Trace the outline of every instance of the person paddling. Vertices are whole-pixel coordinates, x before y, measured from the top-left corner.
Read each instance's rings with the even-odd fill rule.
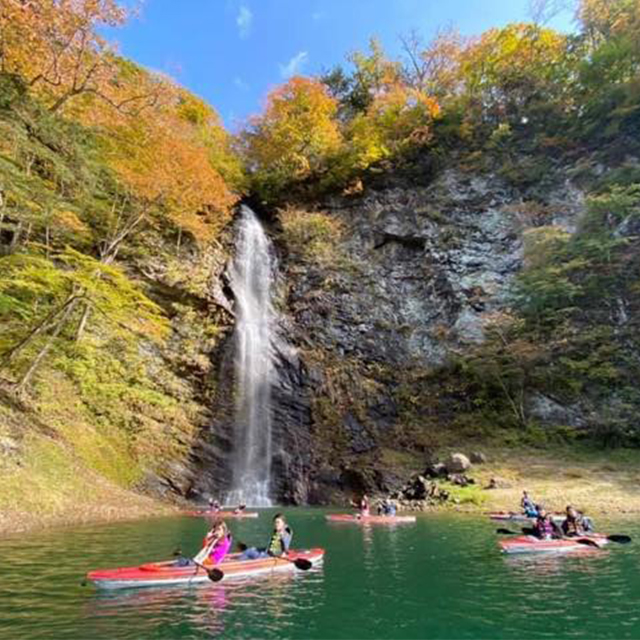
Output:
[[[274,529],[267,548],[260,548],[252,547],[243,551],[240,560],[250,560],[267,557],[275,557],[286,556],[289,550],[293,534],[292,529],[288,526],[284,517],[281,513],[277,513],[273,518]]]
[[[523,493],[521,501],[521,507],[527,517],[538,517],[538,509],[529,496],[526,490]]]
[[[561,527],[563,534],[568,537],[582,536],[593,532],[593,525],[590,519],[585,517],[582,513],[577,511],[573,506],[569,505],[566,508],[566,516],[564,521],[562,522]]]
[[[221,508],[220,503],[212,498],[210,498],[208,502],[209,506],[209,511],[214,513],[218,513],[219,512]]]
[[[210,565],[217,565],[222,561],[231,548],[232,542],[232,537],[224,521],[218,518],[213,524],[212,527],[203,540],[203,546],[200,552],[194,557],[194,561],[199,564]]]
[[[548,540],[562,537],[562,532],[553,519],[551,515],[547,513],[543,507],[540,507],[535,525],[534,526],[534,535],[542,540]]]
[[[237,515],[243,513],[246,508],[246,505],[244,504],[239,504],[233,511],[233,513]]]

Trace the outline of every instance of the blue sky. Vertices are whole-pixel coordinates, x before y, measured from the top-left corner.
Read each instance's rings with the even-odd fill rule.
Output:
[[[391,56],[400,55],[399,35],[415,28],[428,40],[440,27],[455,26],[465,35],[477,34],[490,27],[527,19],[529,0],[146,0],[140,16],[113,34],[121,53],[150,68],[168,73],[183,85],[204,98],[217,109],[228,127],[236,130],[247,116],[259,112],[268,91],[294,73],[311,74],[320,72],[343,60],[350,51],[366,48],[370,36],[376,36]],[[572,25],[570,13],[564,13],[555,18],[551,26],[568,31]]]

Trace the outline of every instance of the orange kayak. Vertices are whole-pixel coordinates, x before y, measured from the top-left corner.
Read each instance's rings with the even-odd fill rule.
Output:
[[[99,588],[104,589],[133,588],[182,584],[187,585],[211,582],[206,570],[200,566],[179,566],[178,560],[163,562],[149,563],[137,566],[112,569],[95,570],[88,573],[87,578]],[[270,557],[251,560],[239,560],[241,554],[232,554],[214,568],[224,572],[223,580],[284,571],[291,571],[296,569],[294,562],[298,559],[308,560],[314,567],[323,561],[324,549],[319,548],[304,550],[290,550],[287,557]]]

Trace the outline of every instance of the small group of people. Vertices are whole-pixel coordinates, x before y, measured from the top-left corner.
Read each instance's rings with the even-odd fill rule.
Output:
[[[214,498],[209,498],[208,503],[208,511],[213,513],[217,513],[221,511],[222,507],[218,501],[213,499]],[[243,512],[246,508],[246,504],[241,504],[233,509],[232,513],[239,514]]]
[[[352,500],[350,505],[358,510],[357,517],[369,517],[371,514],[370,502],[367,494],[363,494],[360,500]],[[387,497],[377,502],[377,515],[391,516],[392,517],[396,515],[396,505]]]
[[[231,550],[233,539],[224,520],[218,519],[213,522],[211,529],[204,538],[202,547],[198,554],[193,558],[193,563],[207,566],[220,564]],[[277,557],[286,556],[289,550],[293,535],[292,530],[286,522],[283,514],[279,513],[274,516],[273,522],[274,530],[267,546],[263,548],[252,547],[247,548],[242,545],[242,552],[238,558],[239,561],[256,559],[266,557]]]
[[[536,519],[533,529],[535,535],[541,539],[554,539],[587,535],[593,532],[594,528],[592,520],[577,510],[571,505],[567,506],[565,511],[564,518],[559,526],[553,515],[547,512],[543,506],[538,504],[534,504],[525,490],[521,500],[521,505],[526,516]]]

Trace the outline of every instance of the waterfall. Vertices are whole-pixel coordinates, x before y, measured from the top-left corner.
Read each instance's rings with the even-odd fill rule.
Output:
[[[269,491],[271,467],[271,390],[276,374],[274,364],[275,316],[272,301],[275,262],[270,241],[255,214],[248,207],[242,206],[238,222],[235,257],[230,272],[230,283],[236,302],[235,348],[236,402],[232,486],[226,500],[227,504],[246,504],[254,506],[270,506]]]

